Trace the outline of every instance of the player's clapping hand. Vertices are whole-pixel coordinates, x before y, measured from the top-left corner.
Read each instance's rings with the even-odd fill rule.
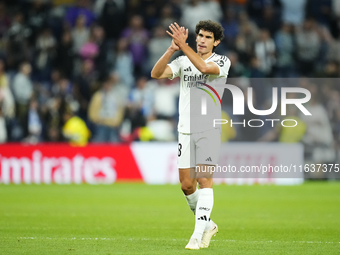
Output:
[[[168,31],[165,31],[173,38],[172,45],[173,45],[174,43],[177,48],[176,50],[179,50],[182,46],[187,44],[186,41],[188,37],[188,29],[183,28],[185,27],[180,27],[175,21],[175,23],[170,25],[169,28],[171,30],[172,34]]]
[[[180,50],[179,46],[175,44],[177,43],[174,42],[174,40],[172,40],[170,48],[171,49],[174,51],[176,51]]]

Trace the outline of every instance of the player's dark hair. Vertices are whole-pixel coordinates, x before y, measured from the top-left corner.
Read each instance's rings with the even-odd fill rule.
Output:
[[[214,39],[215,41],[220,40],[222,41],[224,38],[224,29],[219,23],[209,20],[203,20],[205,21],[201,21],[196,25],[195,32],[197,36],[198,34],[201,29],[205,31],[212,32],[214,35]],[[218,46],[215,47],[214,45],[213,50]]]

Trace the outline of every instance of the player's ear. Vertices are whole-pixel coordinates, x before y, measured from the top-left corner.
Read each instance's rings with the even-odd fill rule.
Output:
[[[222,40],[216,40],[215,42],[214,40],[214,45],[215,47],[219,45],[221,41]]]

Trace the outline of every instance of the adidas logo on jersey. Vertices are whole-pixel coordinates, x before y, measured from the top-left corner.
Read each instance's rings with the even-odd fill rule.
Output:
[[[208,161],[212,162],[212,161],[211,157],[209,157],[204,161]]]
[[[190,65],[188,68],[184,69],[184,71],[192,71]]]

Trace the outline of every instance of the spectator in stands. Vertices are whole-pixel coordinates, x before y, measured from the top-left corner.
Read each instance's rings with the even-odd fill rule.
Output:
[[[76,100],[80,98],[78,94],[76,93],[80,92],[74,88],[73,82],[69,80],[65,77],[61,77],[61,78],[57,84],[57,86],[53,88],[56,97],[62,97],[64,106],[63,110],[66,110],[65,105],[71,109],[73,113],[79,113],[80,107],[80,102]]]
[[[276,61],[275,56],[275,44],[267,30],[262,30],[257,41],[255,42],[254,49],[255,55],[259,61],[260,63],[259,70],[268,76],[272,73],[274,65]]]
[[[17,12],[14,16],[12,22],[12,23],[8,30],[6,34],[6,36],[11,37],[9,36],[14,36],[14,37],[18,36],[21,38],[28,38],[32,33],[31,29],[29,28],[25,22],[24,14],[21,12]]]
[[[72,83],[65,77],[61,75],[60,74],[60,78],[52,85],[51,93],[52,91],[53,96],[58,96],[62,97],[66,99],[67,97],[71,96],[72,88]]]
[[[97,71],[98,77],[103,77],[108,74],[110,70],[109,67],[108,59],[107,55],[111,45],[112,45],[106,38],[105,32],[103,28],[99,25],[95,25],[92,29],[92,35],[94,43],[96,44],[98,49],[98,53],[96,57],[94,59],[94,65],[96,73]]]
[[[218,22],[222,19],[223,15],[220,5],[217,1],[209,0],[190,0],[188,4],[182,4],[182,10],[183,10],[180,24],[183,24],[189,31],[189,36],[187,40],[190,45],[195,45],[196,34],[195,33],[195,27],[198,22],[204,17],[204,19],[209,20],[209,19]]]
[[[334,40],[333,36],[332,35],[327,27],[321,24],[315,23],[316,30],[319,36],[320,40],[320,47],[319,54],[317,60],[318,60],[316,64],[316,72],[320,70],[323,67],[321,66],[325,66],[327,62],[327,55]]]
[[[201,1],[199,0],[190,0],[188,4],[183,4],[182,7],[183,12],[182,15],[180,24],[187,28],[188,28],[189,34],[187,41],[190,46],[195,46],[195,41],[196,37],[195,30],[195,24],[196,24],[203,18],[201,17],[205,17],[207,10],[205,10],[203,5]]]
[[[89,37],[89,40],[85,43],[83,45],[80,49],[79,54],[83,61],[84,60],[88,60],[94,63],[95,57],[96,59],[99,53],[99,49],[98,46],[95,41],[93,34]]]
[[[253,47],[257,37],[258,37],[258,29],[256,25],[251,21],[246,13],[242,12],[239,15],[240,32],[237,36],[235,42],[235,49],[239,56],[240,62],[248,65],[253,54]]]
[[[109,60],[111,67],[112,65],[112,70],[118,74],[123,84],[127,85],[129,89],[131,89],[135,83],[134,74],[133,76],[134,71],[134,67],[132,54],[128,49],[128,41],[126,38],[122,38],[117,42],[116,49],[117,50],[110,51],[109,56]]]
[[[250,66],[249,71],[250,75],[249,73],[250,78],[258,78],[265,77],[265,72],[264,74],[261,70],[261,64],[259,60],[256,56],[253,56],[250,61]]]
[[[0,38],[1,38],[5,35],[11,24],[11,19],[7,11],[5,3],[1,2],[0,3]]]
[[[74,51],[77,55],[83,46],[89,39],[90,35],[90,31],[89,30],[86,26],[86,16],[82,15],[79,15],[76,20],[76,24],[72,31],[72,36]]]
[[[177,104],[179,96],[179,92],[180,84],[177,82],[171,82],[169,85],[166,80],[162,79],[163,80],[157,80],[154,91],[154,96],[153,94],[154,99],[153,112],[157,119],[161,119],[170,121],[176,119],[176,115],[178,110],[177,108]],[[173,123],[175,128],[176,123]]]
[[[47,2],[43,0],[34,0],[33,2],[32,0],[30,6],[26,9],[24,10],[27,18],[25,24],[27,24],[31,31],[30,39],[30,43],[33,44],[36,42],[37,37],[42,30],[46,27],[49,13],[49,6]]]
[[[3,143],[5,143],[7,141],[8,137],[6,124],[6,120],[4,116],[3,117],[2,107],[2,103],[0,100],[0,144]]]
[[[79,117],[86,121],[87,119],[87,111],[89,103],[91,99],[92,91],[95,91],[97,85],[96,82],[96,75],[94,71],[93,62],[89,60],[86,60],[82,62],[82,68],[81,73],[77,76],[76,77],[74,81],[73,92],[72,94],[74,95],[77,102],[79,102],[80,106],[78,114]]]
[[[63,123],[63,117],[65,106],[64,108],[65,103],[63,99],[60,97],[55,96],[55,97],[50,98],[47,103],[47,111],[43,117],[44,118],[44,122],[46,126],[46,133],[44,134],[45,140],[50,141],[61,141],[62,139],[61,135],[61,131]]]
[[[49,28],[45,28],[38,36],[36,43],[36,49],[35,66],[37,74],[37,77],[39,81],[46,81],[50,79],[50,77],[52,66],[52,61],[55,55],[56,41],[52,34],[50,29]]]
[[[101,89],[94,94],[90,102],[89,108],[88,110],[89,118],[93,123],[95,127],[95,133],[93,139],[94,142],[120,142],[119,133],[119,127],[122,122],[124,114],[124,99],[120,93],[119,94],[119,89],[116,85],[118,84],[118,79],[116,76],[113,81],[111,77],[107,77],[103,82]]]
[[[129,27],[124,30],[122,34],[122,37],[127,39],[129,44],[129,50],[131,51],[134,63],[134,74],[137,76],[143,74],[143,66],[146,61],[147,45],[149,37],[148,32],[144,27],[142,16],[136,15],[131,18]]]
[[[327,61],[333,61],[339,63],[340,63],[340,41],[338,37],[336,40],[332,40],[330,43],[328,51],[326,57]]]
[[[258,23],[259,28],[261,29],[265,29],[269,31],[271,37],[273,37],[280,28],[281,24],[280,16],[279,15],[275,9],[271,6],[267,6],[263,9],[263,13],[261,18]]]
[[[31,34],[31,30],[25,25],[24,21],[24,17],[22,13],[18,12],[14,17],[12,24],[6,34],[8,38],[6,53],[6,63],[8,68],[13,71],[19,69],[21,62],[29,60],[30,55],[30,51],[28,43],[28,38]]]
[[[306,109],[312,114],[307,116],[300,112],[300,119],[305,122],[307,127],[305,137],[304,135],[303,141],[305,145],[306,154],[310,154],[313,163],[323,163],[332,161],[334,156],[333,141],[334,141],[330,122],[327,112],[324,106],[320,103],[319,98],[320,92],[315,84],[313,84],[307,80],[302,80],[300,86],[301,86],[307,89],[311,92],[311,98],[307,104],[306,102]]]
[[[336,17],[340,17],[340,0],[332,0],[332,9],[333,13]]]
[[[15,106],[14,99],[10,90],[9,85],[8,79],[4,69],[4,62],[1,58],[0,61],[0,143],[5,143],[8,139],[8,134],[7,129],[11,128],[10,127],[11,122],[14,117],[15,113]]]
[[[222,19],[223,15],[219,1],[211,0],[202,0],[202,5],[205,10],[206,10],[206,14],[204,19],[211,20],[217,22],[218,22]]]
[[[176,22],[176,18],[173,16],[173,12],[172,7],[170,4],[166,4],[161,10],[161,14],[159,24],[164,27],[167,27],[174,22]]]
[[[331,94],[329,102],[327,105],[327,109],[329,113],[330,119],[332,122],[333,127],[333,131],[335,138],[335,142],[336,140],[339,146],[340,134],[340,91],[338,90],[333,89],[330,94]]]
[[[0,61],[0,100],[2,116],[6,120],[7,124],[8,122],[9,121],[15,117],[15,102],[11,91],[9,85],[9,81],[7,76],[5,72],[5,67],[4,62],[1,58]]]
[[[24,120],[24,137],[25,137],[24,141],[30,143],[36,143],[42,140],[41,139],[41,138],[43,126],[41,115],[38,102],[36,98],[32,97],[29,103],[29,108]]]
[[[332,1],[334,0],[309,0],[307,4],[307,10],[308,14],[316,19],[318,23],[319,23],[326,26],[326,27],[330,27],[332,20]]]
[[[108,13],[110,13],[110,9],[104,6],[106,5],[105,4],[113,2],[115,7],[122,11],[126,8],[125,1],[123,0],[96,0],[93,7],[93,10],[96,16],[99,17],[103,14],[102,13],[104,10],[106,8],[108,9]]]
[[[248,1],[247,6],[247,11],[250,17],[257,23],[263,18],[263,11],[266,7],[271,6],[273,1],[271,0],[251,0],[253,1]]]
[[[305,10],[307,2],[307,0],[293,0],[295,1],[289,0],[279,0],[281,1],[282,9],[282,22],[284,23],[291,24],[295,26],[301,26],[305,18]]]
[[[99,17],[99,21],[100,25],[104,28],[107,39],[113,39],[114,41],[118,40],[120,34],[125,24],[125,5],[124,1],[120,0],[108,0],[100,1],[102,0],[97,0],[95,4],[95,7]],[[102,7],[99,6],[102,4]]]
[[[94,14],[90,9],[90,0],[76,0],[74,6],[70,6],[67,10],[65,16],[65,21],[72,27],[76,26],[77,20],[80,15],[85,17],[85,23],[86,27],[89,27],[95,19],[95,15]]]
[[[54,69],[51,74],[51,78],[50,87],[48,93],[49,91],[49,97],[56,95],[54,94],[53,93],[54,87],[57,86],[58,83],[63,76],[64,78],[63,72],[58,69]]]
[[[293,37],[291,33],[291,26],[288,24],[283,24],[281,28],[275,36],[275,41],[277,56],[277,67],[276,76],[281,77],[292,77],[294,74],[294,61],[293,57],[294,51],[294,44]]]
[[[235,40],[239,32],[239,25],[235,16],[235,14],[233,10],[229,8],[224,12],[224,16],[221,22],[222,27],[223,25],[225,38],[224,40],[226,43],[228,49],[232,48],[234,46],[235,42]]]
[[[75,113],[79,111],[80,106],[80,102],[77,101],[78,95],[74,93],[78,91],[73,88],[73,82],[69,80],[64,76],[61,75],[59,79],[53,85],[51,89],[51,90],[53,97],[58,98],[62,98],[61,107],[61,112],[65,111],[66,107],[66,105],[71,108],[71,110]]]
[[[269,91],[270,82],[270,80],[263,78],[267,76],[265,75],[267,74],[262,71],[261,63],[259,59],[255,56],[251,59],[250,63],[249,74],[250,78],[256,78],[254,79],[250,79],[250,85],[253,89],[253,104],[256,109],[263,109],[263,107],[266,102],[268,95],[271,91]],[[254,115],[248,110],[250,116]]]
[[[15,77],[13,83],[13,91],[16,103],[17,115],[16,115],[21,121],[23,117],[27,114],[29,101],[31,97],[33,94],[33,86],[32,82],[30,78],[30,74],[32,70],[30,63],[26,62],[24,62],[20,65],[20,69],[19,72]]]
[[[173,16],[177,19],[175,20],[180,20],[182,15],[182,11],[181,4],[182,0],[170,0],[170,4],[172,7],[172,12]]]
[[[303,75],[308,76],[314,73],[317,61],[320,51],[321,43],[319,35],[316,29],[317,29],[315,22],[311,18],[304,21],[303,26],[297,30],[296,36],[297,52],[298,61],[300,72]]]
[[[340,125],[340,114],[340,90],[338,89],[334,89],[338,87],[337,80],[338,79],[319,79],[322,83],[321,91],[323,96],[321,101],[322,101],[326,108],[328,116],[332,124],[332,128],[333,132],[336,136],[339,134],[340,128],[339,123]],[[333,66],[336,67],[338,72],[338,66]]]
[[[58,45],[56,51],[56,56],[54,64],[54,67],[59,70],[69,79],[71,78],[73,74],[74,64],[75,55],[73,46],[72,35],[70,31],[69,30],[65,30],[62,35],[61,41]]]
[[[68,108],[65,112],[63,116],[63,118],[65,123],[62,129],[63,135],[66,140],[70,142],[68,143],[73,146],[85,146],[88,142],[89,138],[91,137],[91,133],[86,124],[82,119],[74,115],[74,114],[70,108]]]
[[[236,52],[228,52],[227,55],[231,62],[231,67],[229,71],[228,77],[233,78],[243,76],[249,76],[248,71],[244,65],[243,64],[239,62],[238,55]]]
[[[129,102],[127,106],[126,113],[126,119],[130,122],[131,126],[131,132],[133,132],[136,128],[146,126],[147,120],[153,118],[154,118],[153,106],[154,102],[154,90],[155,86],[154,82],[148,82],[148,78],[143,76],[138,79],[136,88],[132,89],[129,96]]]
[[[137,87],[132,90],[129,97],[130,99],[130,104],[131,104],[133,108],[135,108],[139,109],[141,114],[147,119],[153,116],[153,112],[154,94],[155,84],[151,82],[148,81],[147,77],[143,76],[137,79]]]
[[[154,32],[153,36],[150,40],[148,46],[148,54],[149,52],[148,61],[148,65],[147,70],[150,72],[153,66],[164,53],[170,44],[172,39],[166,33],[166,28],[162,26],[158,26],[154,29]]]
[[[153,29],[159,22],[159,15],[157,6],[150,2],[143,8],[144,10],[142,15],[144,22],[145,28],[149,30]]]

